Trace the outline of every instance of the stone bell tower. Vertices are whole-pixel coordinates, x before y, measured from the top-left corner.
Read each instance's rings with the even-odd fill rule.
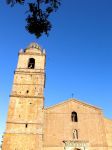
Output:
[[[44,105],[44,96],[45,76],[45,64],[46,58],[45,51],[42,51],[42,50],[39,45],[35,43],[31,43],[24,51],[20,50],[19,55],[17,67],[14,74],[14,78],[12,90],[10,97],[10,102],[9,106],[8,115],[6,126],[6,129],[3,140],[2,150],[42,150],[43,144],[43,125],[44,109],[43,111]]]

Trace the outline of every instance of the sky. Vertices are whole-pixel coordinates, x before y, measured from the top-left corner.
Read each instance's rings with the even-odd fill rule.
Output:
[[[47,53],[46,62],[46,83],[44,95],[45,95],[45,106],[47,107],[68,99],[72,97],[95,106],[102,108],[105,116],[108,118],[112,119],[112,55],[112,0],[62,0],[62,4],[58,11],[51,16],[50,19],[52,21],[53,27],[48,37],[44,35],[39,39],[37,39],[32,35],[28,33],[25,29],[26,21],[25,23],[26,11],[26,7],[17,5],[12,8],[5,4],[5,0],[1,0],[0,3],[0,138],[5,130],[5,125],[7,116],[9,100],[9,96],[11,91],[13,80],[14,75],[14,71],[16,68],[18,57],[18,53],[21,48],[25,48],[32,42],[37,42],[42,48],[46,49],[46,55]]]

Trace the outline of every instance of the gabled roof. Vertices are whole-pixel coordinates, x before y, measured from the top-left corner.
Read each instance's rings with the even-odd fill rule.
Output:
[[[98,107],[92,105],[81,101],[73,98],[69,98],[71,99],[68,99],[64,101],[62,101],[62,102],[49,107],[45,108],[46,110],[51,109],[55,107],[59,106],[63,104],[71,102],[75,102],[83,105],[84,106],[90,107],[101,111],[102,109]]]

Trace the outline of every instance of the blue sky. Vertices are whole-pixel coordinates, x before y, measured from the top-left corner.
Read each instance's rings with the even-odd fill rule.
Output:
[[[51,30],[49,37],[43,36],[39,39],[37,39],[32,35],[27,32],[24,27],[26,14],[24,12],[26,11],[24,7],[18,5],[13,8],[11,8],[5,4],[5,0],[1,0],[0,5],[0,71],[0,126],[0,135],[2,135],[5,129],[5,125],[8,107],[9,100],[9,96],[12,86],[14,71],[16,67],[18,58],[18,51],[22,48],[26,48],[28,44],[34,41],[40,44],[41,47],[46,49],[47,54],[46,73],[45,101],[46,107],[60,102],[72,97],[72,93],[74,93],[74,98],[76,98],[87,103],[100,107],[104,110],[104,115],[109,118],[112,118],[111,105],[112,107],[112,0],[70,0],[72,1],[63,0],[62,4],[59,10],[51,16],[51,20],[53,24],[52,32]]]

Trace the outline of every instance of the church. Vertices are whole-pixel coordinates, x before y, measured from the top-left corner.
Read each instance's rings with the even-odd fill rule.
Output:
[[[31,43],[27,48],[23,50],[21,49],[19,52],[17,67],[14,73],[14,79],[12,87],[12,90],[10,94],[10,100],[8,112],[6,125],[6,129],[3,137],[2,150],[112,150],[112,120],[108,119],[104,117],[102,109],[72,98],[50,107],[46,108],[44,105],[44,96],[45,80],[46,80],[45,76],[46,54],[45,50],[42,49],[39,45],[35,43]]]

